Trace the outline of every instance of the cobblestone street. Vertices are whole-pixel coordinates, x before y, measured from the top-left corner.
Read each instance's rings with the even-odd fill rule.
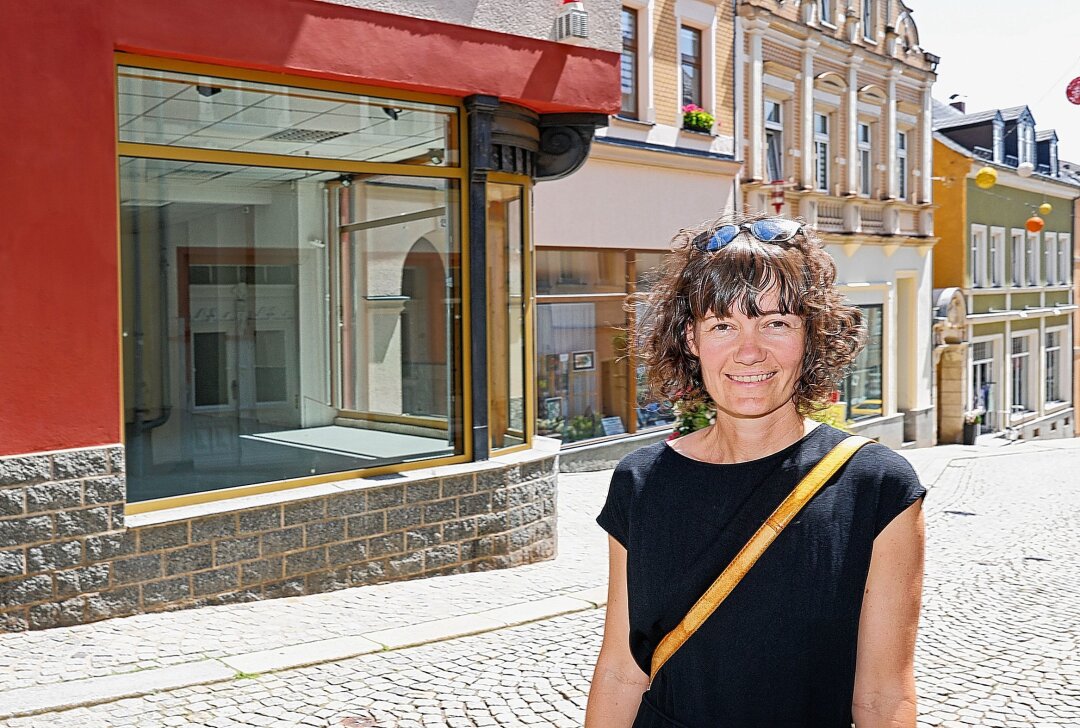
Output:
[[[1072,728],[1080,724],[1080,569],[1076,546],[1080,533],[1080,448],[1056,449],[1053,441],[1011,450],[1003,447],[976,459],[958,460],[928,478],[929,465],[918,466],[924,479],[936,479],[928,497],[928,562],[918,658],[921,726],[1022,726]],[[236,679],[6,721],[11,728],[73,725],[90,727],[249,726],[581,726],[593,664],[600,644],[604,609],[595,608],[486,633],[279,672],[241,676]],[[546,596],[566,586],[568,573],[578,572],[575,588],[588,588],[604,577],[604,533],[590,521],[602,504],[610,471],[560,477],[560,558],[532,572],[537,592]]]

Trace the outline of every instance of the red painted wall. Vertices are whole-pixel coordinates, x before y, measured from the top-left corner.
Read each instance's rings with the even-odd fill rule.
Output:
[[[618,54],[306,0],[36,0],[5,4],[0,35],[0,213],[0,455],[113,443],[121,440],[117,223],[113,54],[117,50],[460,96],[489,93],[539,111],[583,111],[613,113],[619,108]]]

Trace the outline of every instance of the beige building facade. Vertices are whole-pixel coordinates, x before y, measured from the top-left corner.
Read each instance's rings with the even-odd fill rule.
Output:
[[[905,3],[867,0],[779,3],[774,0],[740,0],[737,5],[735,85],[738,101],[735,125],[735,154],[743,158],[740,203],[749,211],[773,210],[802,219],[818,230],[838,264],[838,284],[852,302],[863,308],[870,342],[837,396],[853,429],[895,447],[934,444],[930,315],[932,254],[934,243],[931,172],[932,130],[931,92],[938,58],[920,48],[917,28]]]
[[[623,307],[626,294],[648,285],[649,274],[660,262],[677,231],[739,207],[734,68],[735,18],[731,4],[704,0],[624,0],[621,10],[622,56],[622,106],[606,128],[598,131],[585,164],[569,178],[537,185],[534,195],[537,286],[536,372],[538,380],[537,433],[562,439],[564,468],[574,461],[573,449],[584,451],[594,445],[607,448],[616,440],[625,440],[627,446],[650,437],[666,437],[674,419],[672,410],[638,398],[643,373],[626,345],[630,316]],[[685,126],[683,108],[691,104],[713,115],[712,128],[698,131]]]

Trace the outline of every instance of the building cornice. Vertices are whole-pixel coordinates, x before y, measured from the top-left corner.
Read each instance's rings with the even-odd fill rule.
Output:
[[[748,31],[752,28],[757,32],[764,27],[766,32],[771,31],[778,32],[787,37],[803,41],[814,39],[822,48],[835,49],[842,58],[854,52],[862,53],[864,60],[884,67],[895,68],[917,74],[920,80],[937,78],[933,70],[908,63],[893,56],[884,54],[873,48],[833,37],[816,28],[775,15],[768,8],[746,4],[740,4],[737,11],[739,19],[743,21]]]
[[[678,170],[721,174],[735,177],[742,166],[743,162],[730,156],[711,152],[659,145],[613,137],[596,137],[590,151],[590,158],[600,160],[652,166]]]

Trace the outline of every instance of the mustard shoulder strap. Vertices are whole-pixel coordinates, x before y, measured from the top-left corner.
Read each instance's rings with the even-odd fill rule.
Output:
[[[704,622],[736,586],[780,533],[814,495],[859,448],[872,441],[865,437],[849,436],[839,443],[816,464],[754,534],[704,594],[693,606],[678,625],[663,638],[652,655],[650,683],[661,667]]]

